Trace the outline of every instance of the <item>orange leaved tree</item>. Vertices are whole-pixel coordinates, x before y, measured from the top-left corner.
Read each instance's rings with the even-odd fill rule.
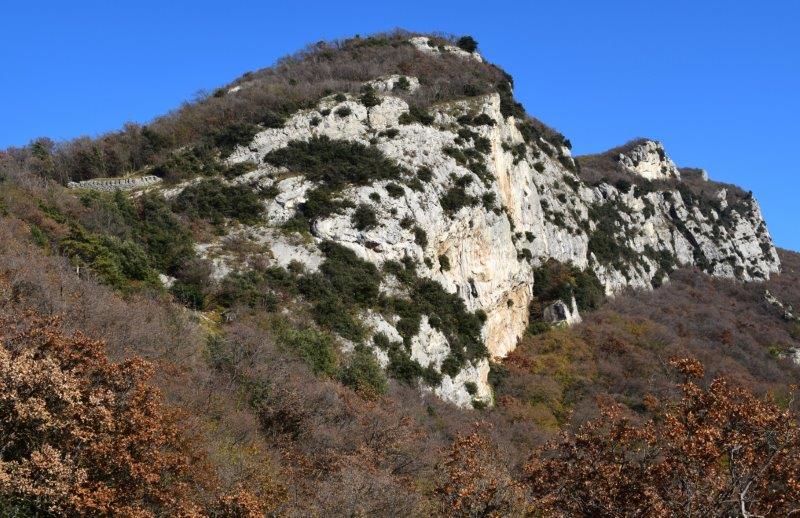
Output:
[[[199,495],[208,477],[200,457],[191,446],[174,416],[162,403],[158,392],[146,384],[151,367],[139,358],[116,364],[108,361],[103,343],[79,335],[68,336],[61,331],[56,320],[25,315],[0,317],[0,516],[128,516],[197,515],[202,513]]]
[[[743,389],[732,387],[723,379],[717,379],[704,388],[696,381],[703,376],[703,366],[694,360],[676,359],[670,362],[686,377],[681,385],[682,398],[675,404],[660,404],[651,400],[654,415],[648,422],[638,424],[625,417],[619,406],[606,406],[600,418],[587,424],[575,435],[566,435],[558,442],[542,448],[532,456],[525,469],[527,487],[534,496],[535,507],[543,514],[557,516],[739,516],[743,517],[800,515],[800,432],[796,415],[769,401],[763,401]]]
[[[521,516],[528,513],[523,486],[512,478],[500,459],[500,453],[484,433],[477,429],[470,434],[458,436],[446,452],[440,467],[441,477],[436,487],[436,494],[440,502],[442,515],[464,517],[482,517]]]

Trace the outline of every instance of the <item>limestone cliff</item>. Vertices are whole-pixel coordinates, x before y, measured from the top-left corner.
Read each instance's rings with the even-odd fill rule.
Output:
[[[232,163],[251,162],[256,169],[232,181],[274,190],[275,195],[266,205],[266,224],[241,228],[240,233],[270,246],[274,262],[284,266],[294,259],[312,270],[320,266],[317,244],[330,240],[351,249],[360,257],[381,266],[388,261],[413,261],[418,275],[438,282],[445,290],[462,298],[468,309],[485,311],[482,336],[490,357],[502,357],[512,351],[527,325],[536,267],[550,258],[593,271],[609,295],[628,286],[647,290],[665,281],[673,268],[695,265],[712,275],[750,281],[764,280],[779,269],[779,260],[755,199],[709,184],[693,190],[681,178],[681,173],[658,142],[643,140],[617,154],[615,160],[631,177],[631,182],[589,182],[584,180],[566,142],[539,130],[527,120],[503,113],[503,95],[496,93],[438,104],[429,109],[430,120],[409,117],[412,107],[392,90],[400,76],[377,78],[371,84],[378,100],[376,104],[351,95],[325,97],[313,108],[295,113],[281,128],[264,129],[246,146],[237,148],[228,160]],[[310,243],[272,230],[290,220],[316,185],[301,173],[264,162],[269,153],[319,136],[373,146],[410,174],[341,190],[336,197],[347,202],[342,209],[313,222]],[[491,403],[487,357],[473,358],[455,374],[445,374],[438,386],[431,387],[439,396],[463,406],[475,400]],[[421,364],[441,371],[448,352],[447,338],[424,318],[411,345],[411,356]],[[375,331],[397,339],[397,315],[364,314],[364,319]],[[372,207],[377,224],[359,230],[352,219],[359,206]],[[453,48],[434,48],[417,38],[412,43],[422,52],[462,52],[467,60],[481,57]],[[403,78],[410,89],[419,84],[415,77]],[[380,288],[388,293],[394,289],[389,279]],[[224,258],[214,258],[223,273],[226,267]],[[376,355],[386,364],[385,353],[376,349]]]

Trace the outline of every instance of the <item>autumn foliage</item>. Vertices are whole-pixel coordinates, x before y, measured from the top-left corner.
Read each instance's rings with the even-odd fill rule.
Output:
[[[159,392],[147,384],[152,368],[146,361],[135,358],[115,365],[106,358],[104,344],[81,335],[67,336],[60,329],[57,320],[25,315],[16,317],[0,317],[0,483],[0,513],[4,516],[124,516],[201,515],[201,491],[210,489],[212,478],[204,467],[203,458],[192,446],[176,417],[162,402]],[[215,502],[220,515],[249,516],[232,511],[254,507],[247,496],[233,495]]]
[[[796,417],[770,401],[763,401],[718,377],[705,388],[698,381],[703,375],[703,366],[691,359],[675,359],[670,362],[686,378],[680,386],[682,397],[675,405],[650,400],[654,417],[645,423],[638,423],[625,416],[618,405],[606,405],[600,418],[588,423],[575,435],[565,435],[560,442],[540,448],[526,465],[526,481],[532,492],[536,507],[549,516],[784,516],[797,513],[800,506],[800,437]]]
[[[480,430],[475,430],[472,434],[458,436],[447,451],[441,466],[442,476],[436,491],[442,504],[442,515],[465,517],[482,516],[505,516],[525,514],[527,505],[522,484],[514,480],[500,462],[498,451]]]

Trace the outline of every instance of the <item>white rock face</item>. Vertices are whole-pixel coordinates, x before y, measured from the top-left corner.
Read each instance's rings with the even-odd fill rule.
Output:
[[[568,150],[541,140],[525,141],[515,119],[502,117],[498,94],[439,104],[430,109],[436,120],[431,126],[398,123],[401,115],[409,109],[404,100],[391,94],[393,78],[383,78],[378,89],[383,102],[369,110],[352,97],[340,103],[328,96],[315,109],[295,113],[282,128],[266,129],[230,156],[230,162],[253,161],[258,167],[248,178],[277,188],[278,194],[266,206],[268,226],[288,221],[313,185],[297,171],[289,173],[263,163],[264,155],[293,141],[322,136],[373,145],[412,174],[426,166],[433,177],[419,190],[404,186],[404,195],[394,199],[386,189],[387,181],[346,189],[340,196],[355,205],[370,204],[378,215],[378,227],[361,231],[351,223],[352,208],[313,223],[315,241],[332,240],[353,250],[359,257],[377,264],[409,258],[417,264],[417,274],[438,281],[448,292],[460,295],[469,311],[482,310],[487,316],[482,332],[490,357],[502,357],[511,352],[528,324],[528,306],[532,296],[535,268],[550,258],[582,268],[592,268],[609,294],[626,287],[648,289],[664,280],[671,267],[696,265],[712,275],[749,281],[766,279],[779,269],[779,261],[756,201],[745,198],[726,208],[730,196],[724,192],[717,209],[686,204],[678,190],[638,193],[634,188],[625,193],[606,183],[593,188],[581,181],[572,170]],[[465,407],[475,400],[491,403],[487,359],[474,360],[454,377],[446,376],[434,391],[444,399]],[[679,179],[680,173],[658,142],[646,141],[619,157],[625,168],[648,179]],[[449,349],[446,337],[430,326],[426,316],[410,352],[421,365],[439,368]],[[470,179],[463,192],[474,201],[449,214],[440,201],[463,178]],[[482,138],[483,179],[456,158],[458,150],[471,152]],[[281,265],[295,256],[313,269],[308,249],[301,253],[275,239],[272,254]],[[574,300],[552,313],[571,324],[580,321]],[[399,338],[392,322],[366,317],[374,329]],[[465,126],[456,120],[463,115],[477,116],[484,114],[495,124]],[[415,242],[414,229],[400,223],[407,218],[428,236],[423,246]],[[416,38],[411,42],[425,52],[443,52]],[[449,269],[439,268],[439,257],[447,257]],[[460,137],[459,130],[471,131],[478,137]],[[335,113],[344,106],[351,111],[345,117]],[[385,365],[386,353],[375,352]],[[398,132],[390,138],[385,132],[389,128]],[[387,293],[396,288],[381,284]],[[466,389],[476,384],[475,395]]]
[[[450,351],[449,345],[446,337],[438,330],[431,327],[427,316],[423,316],[419,333],[411,340],[411,358],[418,361],[422,367],[426,367],[432,364],[437,370],[441,368],[442,363],[448,355]]]
[[[396,75],[392,75],[379,78],[368,83],[378,92],[389,93],[399,90],[411,93],[415,92],[420,86],[419,80],[415,77]],[[403,78],[408,82],[407,86],[405,90],[402,89],[401,83]]]
[[[797,315],[792,305],[783,303],[779,300],[766,289],[764,297],[767,303],[778,309],[782,314],[783,320],[800,322],[800,316]]]
[[[574,296],[569,304],[561,300],[559,300],[546,307],[543,311],[544,320],[555,325],[565,325],[567,326],[577,324],[582,322]]]
[[[483,58],[476,52],[471,53],[453,45],[433,46],[430,42],[430,38],[423,36],[414,37],[409,40],[412,45],[418,50],[422,52],[431,54],[446,53],[454,54],[467,59],[474,59],[479,62],[483,62]]]
[[[680,171],[671,159],[667,156],[661,143],[656,141],[647,140],[640,143],[628,151],[619,155],[619,161],[622,166],[630,172],[641,176],[649,180],[668,179],[680,179]]]

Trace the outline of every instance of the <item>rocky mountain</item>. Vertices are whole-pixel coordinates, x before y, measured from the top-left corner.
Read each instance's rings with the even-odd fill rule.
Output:
[[[537,270],[550,260],[570,265],[597,281],[607,296],[626,288],[647,289],[663,284],[674,269],[693,265],[713,276],[759,282],[779,271],[780,263],[756,200],[738,189],[712,182],[702,175],[682,174],[658,141],[638,140],[599,156],[574,159],[567,140],[512,109],[510,84],[497,91],[417,107],[405,97],[421,87],[418,77],[394,74],[364,81],[358,93],[329,94],[308,108],[293,112],[280,127],[263,128],[233,150],[225,162],[243,173],[224,182],[269,193],[263,221],[241,226],[198,247],[215,265],[214,277],[221,279],[249,259],[226,253],[224,244],[233,238],[258,243],[261,257],[285,268],[296,262],[309,274],[317,272],[327,256],[323,244],[338,244],[384,272],[389,264],[397,269],[381,276],[378,297],[415,300],[414,290],[401,280],[405,274],[432,281],[437,288],[463,301],[463,312],[476,314],[480,320],[479,336],[460,336],[456,325],[442,325],[442,316],[422,310],[410,318],[399,309],[366,304],[358,316],[368,329],[366,344],[380,333],[393,344],[404,343],[411,361],[430,371],[434,393],[459,405],[493,401],[488,380],[489,358],[502,358],[513,350],[529,324]],[[419,52],[484,62],[480,55],[451,46],[434,47],[424,35],[407,40]],[[581,304],[572,296],[541,313],[546,320],[576,321]],[[162,189],[168,198],[177,196],[197,179]],[[391,350],[375,346],[373,350],[383,367],[389,367]],[[244,82],[228,90],[227,96],[237,96],[256,86]]]
[[[789,513],[800,496],[795,475],[800,462],[799,404],[792,387],[800,373],[800,254],[774,248],[756,199],[740,187],[714,182],[705,170],[676,165],[660,142],[639,138],[597,155],[572,156],[570,140],[529,114],[513,97],[513,78],[480,54],[473,38],[396,32],[312,45],[266,69],[252,72],[145,125],[127,124],[119,132],[57,143],[44,138],[0,152],[0,403],[5,417],[0,423],[0,515],[385,516],[526,515],[561,516],[676,514]]]

